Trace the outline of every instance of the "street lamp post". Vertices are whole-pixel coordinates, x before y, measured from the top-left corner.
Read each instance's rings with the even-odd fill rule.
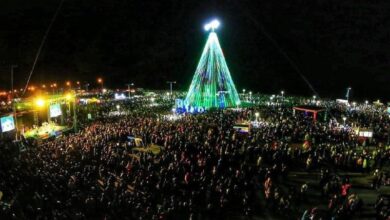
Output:
[[[126,84],[128,88],[128,94],[130,100],[131,94],[131,86],[134,86],[134,83],[130,83]]]
[[[104,82],[102,78],[98,78],[97,81],[100,85],[101,83],[101,89],[103,94],[104,85]]]
[[[131,96],[131,87],[134,86],[134,83],[130,83],[128,84],[127,85],[127,86],[129,90],[129,99]]]
[[[116,109],[117,109],[119,115],[121,115],[120,109],[120,105],[116,105]]]
[[[388,131],[388,136],[387,145],[390,146],[390,115],[389,113],[389,118]]]
[[[167,81],[167,84],[170,84],[170,97],[172,98],[173,93],[172,89],[173,91],[173,84],[176,84],[176,81]]]
[[[76,109],[77,105],[76,104],[76,100],[73,100],[73,121],[74,131],[76,132],[78,131],[77,120],[77,113]]]
[[[54,83],[49,86],[53,89],[52,90],[53,95],[55,93],[55,89],[57,86],[57,84],[55,83]]]
[[[343,124],[345,127],[346,121],[347,118],[346,117],[341,118],[343,119]]]
[[[260,112],[256,112],[255,114],[256,120],[257,123],[258,119],[258,118],[260,114],[258,113]]]
[[[347,89],[346,96],[346,100],[349,101],[350,94],[350,90],[353,88],[349,87]]]
[[[15,120],[15,140],[18,140],[18,129],[17,116],[15,102],[14,84],[14,68],[17,68],[17,65],[11,65],[11,85],[12,97],[11,101],[12,103],[13,113]]]

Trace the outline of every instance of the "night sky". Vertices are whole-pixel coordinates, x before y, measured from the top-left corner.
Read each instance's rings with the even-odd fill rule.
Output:
[[[49,34],[32,79],[33,84],[40,82],[75,80],[94,82],[97,76],[104,77],[106,86],[123,87],[125,83],[132,82],[141,87],[151,89],[168,88],[166,80],[177,80],[176,88],[188,89],[208,34],[203,29],[203,24],[213,18],[219,18],[222,24],[217,31],[230,71],[238,89],[245,88],[252,91],[270,94],[285,90],[287,94],[310,95],[314,94],[299,74],[305,76],[321,97],[342,98],[348,86],[353,87],[353,97],[360,100],[378,98],[390,100],[390,0],[331,0],[257,1],[239,0],[235,1],[163,0],[146,0],[142,1],[120,0],[66,0]],[[17,64],[16,74],[17,84],[21,86],[25,83],[40,43],[60,0],[0,0],[0,88],[9,88],[9,65]]]

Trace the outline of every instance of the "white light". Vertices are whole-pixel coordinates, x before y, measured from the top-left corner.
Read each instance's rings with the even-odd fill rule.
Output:
[[[219,27],[220,23],[217,19],[214,19],[214,20],[204,26],[204,29],[207,31],[211,30],[212,31],[213,31]]]
[[[116,107],[119,111],[120,108],[120,105],[116,105]]]
[[[114,96],[115,99],[117,100],[121,100],[126,99],[126,96],[123,94],[117,94],[117,92]]]

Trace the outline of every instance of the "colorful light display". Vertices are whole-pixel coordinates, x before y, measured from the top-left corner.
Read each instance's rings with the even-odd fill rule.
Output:
[[[202,107],[206,109],[215,107],[218,108],[235,107],[240,105],[241,103],[240,99],[232,79],[223,54],[217,35],[213,30],[219,26],[219,23],[212,21],[208,26],[206,25],[210,31],[206,45],[204,49],[197,67],[191,84],[185,100],[186,104],[192,107]]]

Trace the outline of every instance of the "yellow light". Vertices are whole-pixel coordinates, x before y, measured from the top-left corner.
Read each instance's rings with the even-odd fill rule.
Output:
[[[98,83],[102,83],[103,82],[102,78],[98,78],[97,81]]]
[[[70,80],[69,82],[68,80],[66,83],[67,86],[70,86],[71,84]]]
[[[69,94],[69,93],[65,95],[65,97],[67,100],[71,100],[72,98],[72,94]]]
[[[39,107],[43,107],[45,104],[45,100],[41,98],[37,98],[39,99],[36,99],[35,104]]]

